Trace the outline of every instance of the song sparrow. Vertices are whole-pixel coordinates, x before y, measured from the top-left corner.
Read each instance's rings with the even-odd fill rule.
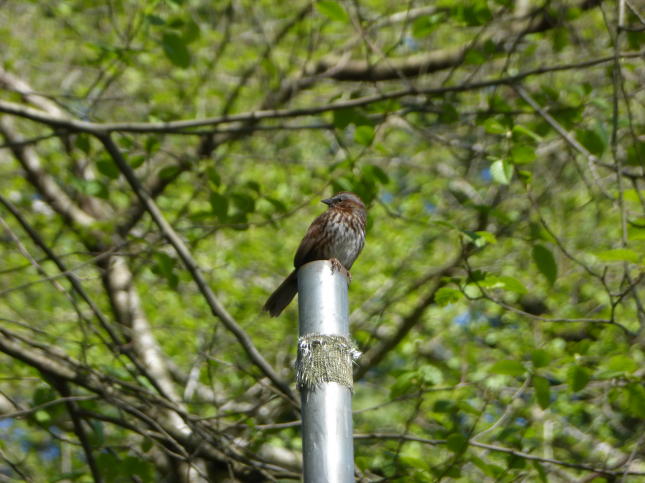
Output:
[[[282,283],[269,298],[264,306],[264,310],[268,311],[272,317],[278,316],[291,301],[297,293],[297,272],[299,267],[314,260],[332,260],[333,264],[338,264],[348,272],[364,246],[365,235],[366,207],[358,196],[350,192],[340,192],[332,197],[321,201],[329,206],[328,210],[316,218],[312,223],[300,244],[294,258],[295,269]]]

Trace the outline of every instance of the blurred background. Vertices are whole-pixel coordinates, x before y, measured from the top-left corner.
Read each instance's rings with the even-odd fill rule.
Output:
[[[366,247],[352,269],[350,296],[352,336],[363,353],[355,371],[354,420],[357,479],[364,481],[637,481],[645,475],[645,328],[645,109],[645,9],[635,1],[487,0],[400,1],[378,0],[262,1],[144,0],[19,2],[0,0],[0,371],[0,476],[3,481],[267,481],[301,478],[299,417],[293,367],[297,337],[296,303],[275,320],[260,311],[265,299],[292,269],[293,255],[309,223],[326,208],[319,201],[339,190],[355,191],[370,206]]]

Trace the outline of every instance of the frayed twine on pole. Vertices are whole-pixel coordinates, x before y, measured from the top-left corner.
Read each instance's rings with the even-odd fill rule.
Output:
[[[339,335],[310,334],[299,338],[298,345],[298,355],[296,363],[296,376],[298,388],[314,389],[325,382],[335,382],[348,388],[353,389],[353,376],[352,365],[360,357],[361,353],[350,339]]]

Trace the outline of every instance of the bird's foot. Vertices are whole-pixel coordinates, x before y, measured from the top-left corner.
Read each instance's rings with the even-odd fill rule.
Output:
[[[330,258],[332,274],[337,271],[344,274],[348,280],[348,284],[351,283],[352,278],[351,274],[342,264],[338,259],[334,258],[332,258],[331,260]]]

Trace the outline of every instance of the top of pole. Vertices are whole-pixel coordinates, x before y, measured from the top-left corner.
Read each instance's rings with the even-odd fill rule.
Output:
[[[301,266],[298,271],[299,336],[303,336],[311,334],[334,335],[349,336],[348,284],[348,280],[345,274],[338,270],[334,269],[331,262],[327,260],[318,260]]]

